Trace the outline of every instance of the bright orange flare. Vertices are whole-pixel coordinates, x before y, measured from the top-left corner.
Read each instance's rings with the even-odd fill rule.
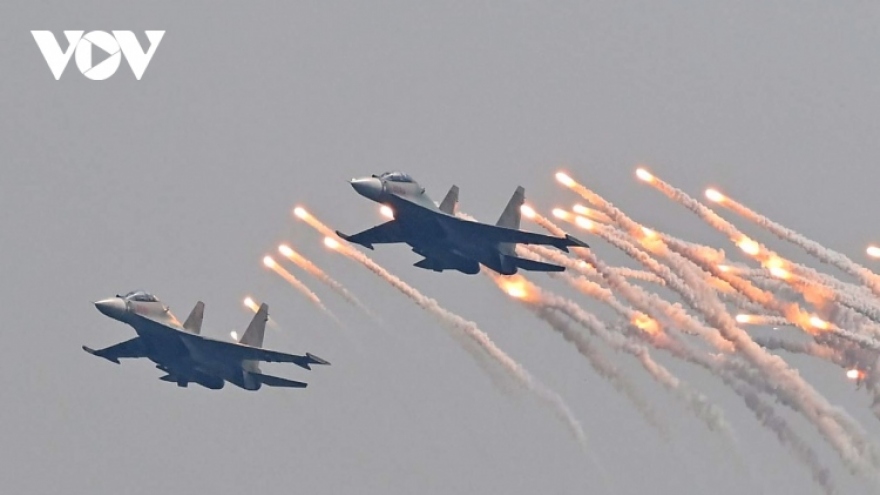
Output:
[[[382,205],[380,208],[380,213],[381,215],[393,220],[394,218],[394,212],[392,208],[386,205]]]
[[[606,223],[611,223],[611,219],[603,213],[597,210],[584,206],[580,204],[575,204],[571,210],[575,213],[589,218],[592,220],[601,222]]]
[[[760,252],[760,245],[755,241],[747,237],[743,237],[737,244],[740,249],[747,254],[754,256],[758,255]]]
[[[727,265],[717,265],[717,267],[721,272],[725,272],[725,273],[729,272],[733,269],[731,266]]]
[[[777,256],[772,256],[764,262],[764,266],[769,269],[778,268],[783,268],[785,265],[785,261]]]
[[[735,318],[737,322],[742,323],[744,324],[749,323],[752,321],[752,316],[747,314],[737,314]]]
[[[782,268],[776,267],[771,267],[769,270],[770,274],[775,277],[781,279],[786,280],[791,277],[791,273],[786,270]]]
[[[278,248],[279,253],[288,258],[294,255],[294,251],[288,246],[284,244],[280,244]]]
[[[573,211],[578,214],[582,215],[587,216],[591,210],[591,209],[584,206],[580,204],[575,204],[572,208]]]
[[[526,217],[531,219],[536,217],[536,213],[534,209],[528,205],[524,204],[520,206],[520,209],[521,213],[526,216]]]
[[[642,232],[646,238],[652,238],[656,237],[657,233],[653,230],[643,226],[641,228]]]
[[[567,187],[573,187],[576,183],[570,176],[563,172],[558,172],[555,176],[557,181]]]
[[[324,238],[324,245],[329,248],[335,250],[337,250],[340,246],[339,242],[329,236]]]
[[[296,289],[302,293],[321,309],[324,309],[318,297],[305,285],[282,266],[269,256],[266,256],[263,261],[265,265],[286,281]]]
[[[644,181],[646,182],[650,182],[654,181],[654,176],[644,168],[638,168],[636,171],[636,175],[639,179]]]
[[[638,313],[637,315],[633,317],[632,322],[633,325],[651,335],[656,335],[659,331],[659,325],[655,320],[648,316],[642,313]]]
[[[336,235],[334,231],[325,225],[316,218],[301,207],[294,208],[294,214],[305,222],[323,235],[328,236],[335,237]]]
[[[517,299],[528,300],[532,295],[531,285],[529,281],[520,275],[504,276],[496,276],[498,275],[492,277],[498,286],[506,293],[510,296]]]
[[[852,369],[847,370],[846,375],[847,378],[854,381],[863,379],[864,377],[864,372],[858,369],[854,368]]]
[[[820,329],[826,330],[830,328],[830,324],[817,316],[814,315],[809,318],[809,323],[814,327]]]
[[[867,255],[874,258],[880,258],[880,247],[870,245],[866,250]]]
[[[243,304],[250,309],[255,312],[258,311],[259,307],[258,306],[252,298],[248,296],[248,297],[244,297]]]
[[[725,201],[726,197],[718,191],[710,188],[705,191],[705,197],[711,201],[719,203]]]
[[[553,217],[554,215],[557,219],[558,218],[566,220],[571,218],[571,214],[568,212],[562,209],[558,208],[554,208],[552,211]]]
[[[595,228],[595,224],[590,220],[584,217],[580,216],[575,216],[575,224],[578,226],[587,230],[591,230]]]

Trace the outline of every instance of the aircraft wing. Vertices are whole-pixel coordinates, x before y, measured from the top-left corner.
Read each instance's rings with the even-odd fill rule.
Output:
[[[97,350],[92,349],[86,346],[82,346],[83,350],[90,354],[104,358],[117,364],[120,364],[119,358],[138,358],[147,356],[146,349],[139,336],[134,338],[103,349]]]
[[[190,334],[183,334],[184,337],[189,339],[190,345],[203,346],[205,351],[213,354],[218,357],[224,357],[234,360],[246,360],[270,362],[292,363],[306,369],[311,369],[310,365],[316,364],[323,365],[329,365],[330,363],[309,353],[302,355],[289,354],[233,342],[229,342],[205,338]]]
[[[336,230],[337,235],[346,240],[353,243],[359,244],[373,250],[373,244],[380,243],[395,243],[404,241],[404,235],[398,223],[393,220],[352,235],[346,235]]]
[[[405,216],[424,223],[426,229],[438,226],[446,230],[455,232],[461,237],[479,238],[491,243],[513,243],[550,245],[568,253],[568,247],[580,247],[589,248],[587,244],[569,235],[558,237],[524,231],[462,219],[444,212],[434,211],[408,200],[396,196],[392,201],[395,209],[401,217]],[[387,225],[394,222],[389,222],[382,225]]]
[[[463,237],[479,238],[494,243],[507,243],[550,245],[568,253],[568,247],[589,247],[587,244],[567,234],[563,237],[558,237],[503,227],[471,221],[449,216],[438,217],[445,227],[456,232]]]

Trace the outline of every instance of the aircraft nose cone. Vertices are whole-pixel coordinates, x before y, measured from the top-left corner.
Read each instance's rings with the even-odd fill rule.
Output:
[[[119,320],[123,318],[126,312],[126,306],[124,301],[120,298],[109,298],[94,303],[95,307],[103,314],[109,317]]]
[[[358,179],[352,179],[350,182],[353,188],[361,195],[370,199],[377,201],[383,190],[382,182],[376,178],[360,178]]]

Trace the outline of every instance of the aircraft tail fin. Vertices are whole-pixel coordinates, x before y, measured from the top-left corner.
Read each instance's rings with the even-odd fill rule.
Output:
[[[202,301],[198,301],[183,324],[183,328],[194,334],[200,334],[204,313],[204,304]]]
[[[521,212],[520,208],[525,203],[525,194],[523,186],[518,186],[499,219],[496,224],[498,226],[513,229],[520,229]]]
[[[459,196],[459,190],[458,186],[454,185],[450,189],[447,194],[439,205],[439,209],[443,212],[451,215],[455,214],[458,202]]]
[[[250,323],[240,340],[239,343],[255,347],[262,347],[265,329],[268,318],[268,306],[266,303],[262,303]]]
[[[275,376],[258,373],[250,373],[254,376],[264,385],[272,387],[299,388],[303,388],[307,387],[307,383],[287,379]]]

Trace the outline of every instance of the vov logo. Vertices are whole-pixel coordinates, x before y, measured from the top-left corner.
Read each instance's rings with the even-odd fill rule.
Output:
[[[126,59],[136,79],[140,80],[166,31],[144,31],[150,45],[146,51],[142,49],[134,33],[130,31],[112,31],[112,35],[105,31],[91,31],[83,35],[84,31],[63,31],[68,43],[66,51],[62,50],[54,35],[49,31],[31,31],[31,32],[55,79],[59,80],[74,53],[77,67],[84,76],[92,80],[104,80],[112,76],[117,70],[123,57]],[[110,56],[93,65],[93,48],[99,48]]]

